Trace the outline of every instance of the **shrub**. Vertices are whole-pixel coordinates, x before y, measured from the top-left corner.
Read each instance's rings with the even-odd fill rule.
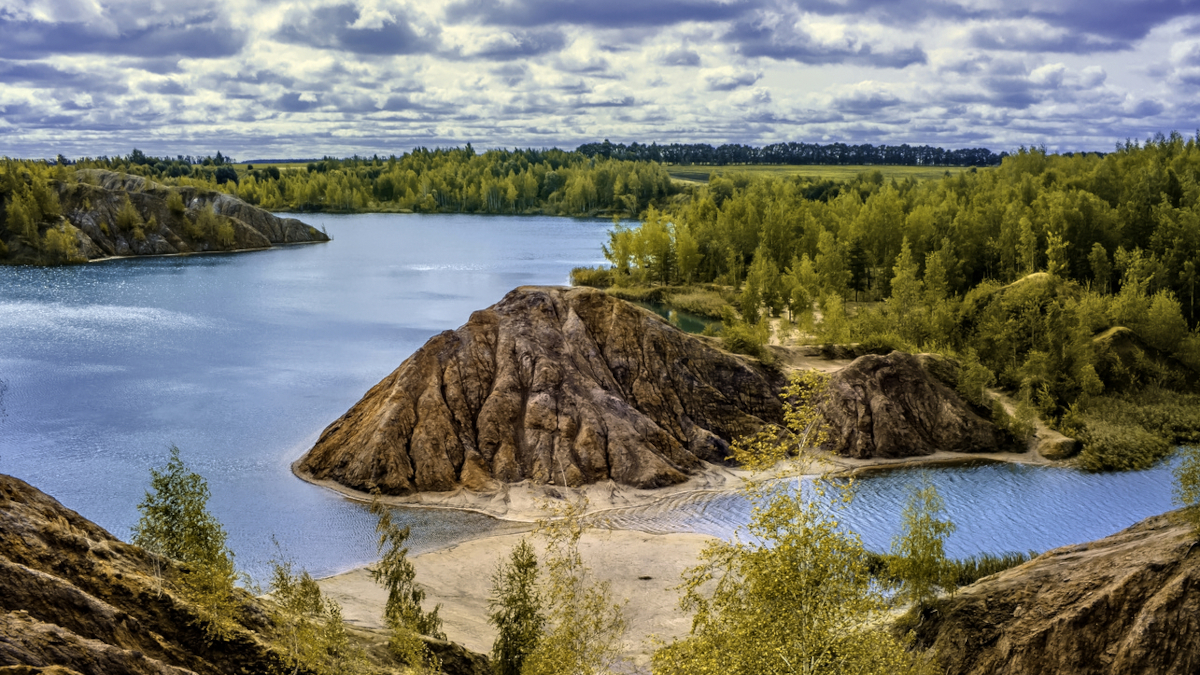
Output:
[[[543,608],[543,600],[537,586],[538,576],[538,565],[535,553],[526,540],[522,539],[513,549],[508,560],[500,565],[492,577],[492,592],[489,602],[489,623],[497,629],[497,636],[493,645],[492,658],[496,675],[520,675],[525,658],[535,650],[545,629],[546,617]]]
[[[578,267],[572,269],[570,273],[570,283],[575,286],[585,286],[599,288],[607,288],[613,285],[613,273],[611,268],[603,267]]]
[[[1082,448],[1080,459],[1082,466],[1089,471],[1134,470],[1147,468],[1171,452],[1171,446],[1166,439],[1134,423],[1125,423],[1089,418],[1084,432],[1081,436]]]
[[[172,191],[166,200],[166,204],[169,211],[177,215],[182,215],[186,209],[182,197],[179,192]]]
[[[1182,449],[1183,460],[1174,472],[1176,483],[1174,490],[1174,501],[1183,507],[1183,515],[1193,527],[1196,533],[1200,536],[1200,447],[1190,446]]]

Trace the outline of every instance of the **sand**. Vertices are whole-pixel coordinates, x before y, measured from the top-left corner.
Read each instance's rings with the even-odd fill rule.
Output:
[[[654,636],[666,640],[687,635],[691,619],[679,610],[677,586],[685,569],[696,565],[699,553],[712,538],[695,534],[671,534],[655,535],[623,530],[589,530],[580,541],[580,553],[594,580],[610,582],[613,599],[627,602],[625,609],[628,625],[622,653],[635,665],[646,665],[652,647],[647,640]],[[497,565],[523,536],[528,536],[537,551],[541,552],[544,542],[534,535],[510,534],[475,540],[413,558],[417,580],[427,593],[427,609],[440,602],[446,637],[478,652],[489,653],[496,633],[487,621],[491,576]],[[372,581],[367,569],[358,569],[319,581],[323,591],[342,605],[344,616],[351,625],[363,628],[380,628],[386,592]]]

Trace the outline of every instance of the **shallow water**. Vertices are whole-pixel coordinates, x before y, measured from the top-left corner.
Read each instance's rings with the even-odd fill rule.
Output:
[[[571,267],[599,264],[609,222],[553,218],[374,215],[302,217],[313,226],[326,227],[334,242],[248,253],[125,260],[54,269],[0,267],[0,471],[21,477],[121,537],[127,537],[149,478],[148,468],[165,464],[168,446],[178,444],[188,465],[206,477],[213,492],[212,510],[227,528],[239,566],[261,580],[276,536],[285,552],[317,576],[338,572],[375,559],[373,520],[363,505],[295,479],[288,466],[312,445],[319,433],[436,332],[455,328],[520,284],[565,284]],[[933,470],[958,530],[950,540],[951,553],[1039,549],[1096,538],[1171,507],[1168,469],[1106,476],[1024,467],[994,466]],[[632,527],[661,531],[700,531],[727,537],[748,515],[740,496],[676,499],[664,507],[613,515]],[[844,519],[861,530],[868,546],[885,549],[897,522],[909,473],[863,479],[860,496]],[[411,553],[430,550],[496,530],[499,523],[483,515],[445,510],[402,509],[400,519],[412,525]]]
[[[944,515],[957,526],[946,542],[946,554],[954,558],[986,553],[1042,551],[1108,536],[1145,518],[1171,509],[1172,460],[1143,471],[1122,473],[1093,474],[1071,469],[1001,463],[922,468],[947,505]],[[699,532],[727,538],[749,520],[751,505],[740,493],[696,493],[679,497],[668,504],[620,510],[605,514],[610,526],[654,532]],[[886,551],[900,526],[902,512],[912,487],[919,481],[918,470],[893,470],[868,473],[857,479],[852,505],[836,513],[843,526],[858,533],[869,550]]]

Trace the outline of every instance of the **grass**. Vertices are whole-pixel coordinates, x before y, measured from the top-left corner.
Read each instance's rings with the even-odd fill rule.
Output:
[[[720,166],[694,165],[667,165],[666,170],[674,180],[697,183],[708,183],[711,174],[747,173],[757,177],[772,176],[786,178],[796,176],[841,181],[852,180],[860,174],[879,170],[885,179],[903,180],[909,178],[918,180],[941,179],[949,172],[952,176],[971,169],[967,167],[863,165],[742,165]]]

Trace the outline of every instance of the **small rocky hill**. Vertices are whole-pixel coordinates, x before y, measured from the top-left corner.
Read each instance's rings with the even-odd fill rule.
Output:
[[[1190,675],[1200,671],[1200,540],[1174,513],[1153,517],[1099,541],[1052,550],[1027,563],[983,579],[938,603],[934,610],[927,611],[917,631],[919,643],[936,651],[947,674],[1066,675]]]
[[[782,409],[778,395],[784,376],[747,358],[731,355],[674,328],[651,313],[591,288],[521,287],[490,308],[473,313],[464,327],[435,336],[323,432],[316,444],[294,467],[303,478],[334,481],[351,489],[399,495],[420,491],[445,491],[460,486],[482,491],[497,481],[579,485],[607,480],[644,489],[681,483],[704,462],[724,462],[729,440],[760,428],[764,422],[781,423]]]
[[[915,355],[895,351],[886,356],[864,355],[833,375],[821,411],[828,425],[828,439],[824,448],[837,454],[862,459],[877,457],[893,458],[928,455],[938,451],[967,452],[995,452],[1011,448],[1008,439],[993,423],[982,417],[955,392],[958,375],[958,364],[943,357],[925,354]]]
[[[260,249],[280,244],[321,242],[330,240],[326,234],[296,219],[279,217],[225,193],[191,187],[168,187],[141,177],[99,170],[84,170],[76,173],[74,180],[51,183],[61,205],[61,218],[38,225],[43,237],[48,228],[67,235],[68,247],[50,252],[44,240],[36,242],[10,232],[5,237],[7,253],[4,263],[50,263],[79,262],[107,257]],[[137,214],[133,222],[121,216],[127,200]]]

